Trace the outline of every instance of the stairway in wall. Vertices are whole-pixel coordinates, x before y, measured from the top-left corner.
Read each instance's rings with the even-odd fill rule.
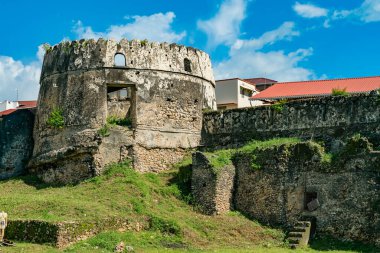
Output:
[[[311,230],[311,221],[298,221],[291,231],[289,233],[287,239],[291,248],[293,249],[307,246],[310,238]]]

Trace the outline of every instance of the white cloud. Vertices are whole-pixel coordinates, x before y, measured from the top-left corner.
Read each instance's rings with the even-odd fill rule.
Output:
[[[295,23],[293,22],[285,22],[278,28],[274,30],[264,33],[263,35],[256,39],[246,40],[238,40],[234,43],[233,48],[233,49],[237,50],[243,47],[248,47],[252,49],[256,49],[257,50],[262,48],[266,45],[270,45],[280,40],[291,40],[292,37],[301,35],[299,31],[295,30]]]
[[[307,18],[315,18],[326,17],[328,14],[328,9],[323,8],[316,6],[312,4],[302,4],[298,2],[297,1],[293,7],[293,10],[299,15],[302,17]]]
[[[19,100],[36,100],[38,96],[39,86],[39,80],[43,55],[42,47],[40,47],[36,56],[40,60],[27,64],[16,60],[11,57],[7,56],[0,56],[0,101],[7,100],[16,100],[16,90],[18,90],[19,97],[18,95]]]
[[[367,23],[372,22],[376,22],[380,21],[380,0],[365,0],[361,6],[357,9],[356,8],[355,13],[359,16],[362,21]]]
[[[119,40],[123,38],[132,39],[139,39],[141,40],[146,39],[154,41],[177,42],[181,40],[186,36],[186,32],[184,31],[177,33],[173,30],[172,26],[175,16],[174,12],[168,12],[166,13],[159,13],[148,16],[138,16],[126,17],[126,19],[132,21],[122,25],[112,25],[104,32],[96,32],[89,26],[84,26],[82,22],[78,21],[73,28],[73,32],[80,38],[88,39],[92,38],[96,39],[101,37]]]
[[[206,33],[208,37],[208,44],[210,47],[214,47],[220,44],[231,45],[233,44],[240,34],[240,26],[245,17],[246,7],[246,2],[243,0],[225,0],[221,5],[218,11],[215,16],[208,20],[200,20],[197,24],[199,29]]]
[[[293,22],[286,22],[276,29],[265,33],[257,39],[245,40],[238,40],[230,50],[229,55],[229,59],[214,64],[215,75],[217,79],[221,79],[235,77],[239,77],[243,78],[263,76],[275,79],[281,81],[308,80],[315,77],[313,71],[300,67],[299,63],[307,59],[313,52],[313,48],[305,49],[299,49],[293,52],[287,53],[283,51],[275,51],[263,52],[259,51],[265,46],[270,45],[282,40],[290,40],[295,36],[299,36],[300,33],[296,30]]]
[[[380,22],[380,0],[364,0],[362,4],[357,8],[349,10],[337,10],[329,11],[326,9],[326,19],[323,25],[326,28],[330,28],[332,21],[347,19],[351,19],[358,20],[365,23],[376,22]],[[300,3],[296,2],[295,6]]]

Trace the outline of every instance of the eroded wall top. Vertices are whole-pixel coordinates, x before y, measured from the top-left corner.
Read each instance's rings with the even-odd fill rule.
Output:
[[[181,73],[188,75],[192,75],[206,80],[210,82],[214,85],[214,79],[209,55],[200,50],[175,44],[151,42],[134,40],[130,41],[123,39],[118,42],[111,40],[100,39],[96,41],[92,39],[88,40],[72,41],[65,41],[46,50],[41,77],[41,80],[50,75],[71,71],[115,67],[115,55],[119,53],[125,55],[125,66],[118,66],[123,68],[148,70],[154,70]]]

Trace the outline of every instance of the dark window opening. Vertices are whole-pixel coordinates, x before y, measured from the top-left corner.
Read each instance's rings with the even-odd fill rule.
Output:
[[[192,72],[191,65],[191,61],[189,59],[185,58],[184,61],[184,68],[186,72],[190,72],[190,73]]]
[[[313,211],[317,209],[319,206],[319,204],[317,192],[306,192],[305,198],[305,202],[304,209],[309,211]]]
[[[125,54],[118,53],[116,55],[115,53],[114,62],[114,66],[116,66],[125,67],[126,65],[126,59],[124,55]]]

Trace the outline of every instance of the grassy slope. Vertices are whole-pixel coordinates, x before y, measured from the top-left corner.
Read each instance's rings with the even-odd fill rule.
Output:
[[[106,174],[74,186],[58,187],[48,187],[32,177],[26,177],[0,182],[0,209],[9,213],[10,219],[37,219],[49,221],[95,220],[112,216],[135,218],[152,217],[158,221],[151,230],[139,232],[104,232],[91,239],[78,243],[66,249],[65,252],[112,252],[116,244],[123,241],[135,248],[136,252],[198,252],[202,250],[218,252],[294,252],[284,247],[283,241],[284,235],[282,231],[265,227],[256,222],[247,219],[239,213],[233,212],[219,216],[206,216],[196,212],[192,206],[187,203],[192,200],[189,194],[189,165],[191,161],[188,157],[172,171],[156,174],[149,173],[141,175],[130,169],[127,163],[112,166]],[[320,250],[343,249],[335,252],[365,252],[377,252],[373,249],[349,244],[336,244],[335,242],[317,241],[313,249],[298,250],[298,252],[316,252]],[[16,247],[3,249],[3,252],[62,252],[47,245],[37,245],[21,243]],[[284,139],[258,144],[250,143],[249,149],[258,145],[262,147],[274,144],[294,142],[295,140]]]

